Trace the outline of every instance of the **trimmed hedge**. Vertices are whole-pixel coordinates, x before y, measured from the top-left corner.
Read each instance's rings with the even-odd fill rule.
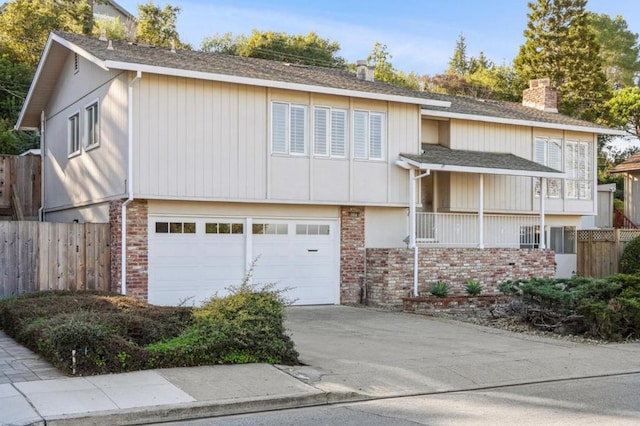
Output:
[[[636,237],[627,244],[623,251],[620,261],[621,271],[626,274],[636,274],[640,273],[640,237]]]
[[[207,364],[261,362],[296,364],[298,355],[284,327],[284,314],[286,303],[279,292],[266,288],[260,289],[243,284],[228,297],[212,299],[201,308],[152,306],[131,297],[97,292],[54,291],[29,294],[0,301],[0,328],[18,341],[41,355],[55,366],[69,374],[87,375],[122,372],[153,368],[202,365]]]

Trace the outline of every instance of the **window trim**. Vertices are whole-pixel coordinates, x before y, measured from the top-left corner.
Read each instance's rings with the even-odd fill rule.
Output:
[[[313,105],[313,123],[312,127],[313,139],[313,155],[317,157],[328,158],[334,158],[343,159],[347,158],[349,139],[349,114],[347,108],[334,107],[325,105]],[[317,152],[316,149],[318,145],[316,135],[316,110],[324,110],[327,114],[327,118],[325,138],[325,148],[324,152]],[[334,141],[333,137],[334,133],[334,111],[342,114],[344,118],[344,124],[342,153],[338,154],[334,153]]]
[[[287,102],[275,101],[271,101],[270,116],[270,153],[273,155],[304,157],[308,156],[309,150],[309,109],[307,105]],[[277,105],[283,105],[287,107],[286,110],[284,135],[285,139],[285,151],[274,151],[274,132],[275,128],[274,123],[274,107]],[[295,108],[299,108],[303,110],[303,138],[304,152],[296,152],[292,151],[292,131],[291,125],[292,109]]]
[[[100,145],[101,140],[100,109],[100,103],[98,98],[89,103],[85,104],[84,111],[84,143],[85,151],[89,151],[98,148]],[[97,142],[89,144],[90,136],[90,131],[89,127],[91,123],[91,118],[88,110],[95,106],[96,116],[96,122],[97,132],[96,134]]]
[[[569,146],[574,146],[574,160],[575,164],[574,168],[569,168],[569,155],[566,155],[565,171],[567,176],[565,179],[565,187],[566,199],[584,201],[593,201],[594,197],[593,166],[594,162],[593,153],[593,143],[588,141],[576,139],[569,139],[565,141],[568,154]],[[580,182],[588,184],[588,194],[585,198],[580,196]],[[586,178],[580,179],[580,160],[586,161]],[[574,191],[575,195],[571,196],[568,188],[571,181],[575,186]],[[586,155],[581,159],[579,154],[581,146],[586,147]]]
[[[72,114],[68,115],[67,120],[67,144],[68,158],[72,158],[81,154],[82,150],[80,123],[80,110],[75,110]],[[72,124],[75,120],[75,126]],[[74,141],[74,134],[75,136],[75,144]]]
[[[358,109],[354,109],[352,116],[353,117],[351,134],[353,139],[353,144],[352,154],[354,160],[369,161],[386,161],[386,113],[379,111],[373,111]],[[356,116],[358,113],[362,113],[366,114],[364,156],[357,155],[356,151],[357,147],[356,140]],[[380,157],[372,157],[371,154],[372,149],[371,124],[371,116],[376,116],[381,118],[380,127]]]

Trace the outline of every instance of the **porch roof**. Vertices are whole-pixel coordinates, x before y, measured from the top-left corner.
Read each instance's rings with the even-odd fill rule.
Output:
[[[500,175],[525,176],[535,177],[558,178],[564,177],[564,172],[542,165],[510,153],[502,153],[478,151],[456,150],[439,145],[423,145],[423,153],[419,155],[413,154],[400,154],[400,159],[405,161],[410,165],[422,170],[443,171],[467,173],[478,173]]]

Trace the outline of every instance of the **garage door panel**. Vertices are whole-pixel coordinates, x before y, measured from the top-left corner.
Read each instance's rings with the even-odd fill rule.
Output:
[[[186,217],[164,218],[149,216],[149,301],[156,304],[173,305],[188,299],[188,304],[198,304],[216,294],[224,296],[229,286],[239,285],[245,275],[247,242],[252,240],[251,255],[258,258],[253,271],[253,284],[275,284],[280,288],[292,288],[284,295],[289,299],[297,299],[296,304],[331,304],[339,302],[339,240],[337,236],[337,221],[321,221],[254,219],[250,230],[241,224],[245,219],[192,218]],[[180,229],[179,222],[196,224],[181,228],[195,230],[195,234],[154,233],[156,221],[176,223],[159,229]],[[252,232],[251,239],[247,239],[247,231]]]

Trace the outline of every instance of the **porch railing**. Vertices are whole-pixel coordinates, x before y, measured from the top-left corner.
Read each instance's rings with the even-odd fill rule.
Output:
[[[416,219],[416,243],[423,245],[446,247],[478,247],[480,243],[479,228],[479,214],[438,213],[426,213],[418,212]],[[484,214],[483,219],[483,243],[485,247],[538,248],[539,234],[540,216],[534,215],[495,215]]]

